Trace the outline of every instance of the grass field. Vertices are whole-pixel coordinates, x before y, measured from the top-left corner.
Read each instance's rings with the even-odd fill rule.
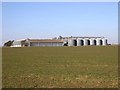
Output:
[[[78,88],[117,88],[118,86],[118,47],[116,46],[85,46],[81,47],[34,47],[14,48],[3,48],[2,51],[3,56],[2,61],[3,68],[2,77],[3,81],[2,79],[3,88],[57,88],[66,87],[73,88],[71,87]]]

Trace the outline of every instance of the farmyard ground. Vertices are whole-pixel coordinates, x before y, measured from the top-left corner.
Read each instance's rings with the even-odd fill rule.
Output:
[[[118,87],[118,47],[116,46],[83,46],[81,47],[33,47],[13,48],[2,48],[2,57],[3,55],[2,62],[2,67],[3,71],[2,76],[3,81],[2,79],[3,88],[59,88],[63,87],[72,88],[70,87],[79,88],[114,88]]]

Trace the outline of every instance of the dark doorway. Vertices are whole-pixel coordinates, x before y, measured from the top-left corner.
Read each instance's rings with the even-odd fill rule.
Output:
[[[66,42],[65,41],[64,46],[68,46],[68,42]]]
[[[90,45],[90,40],[87,40],[87,44]]]
[[[106,41],[106,46],[107,44],[107,39]]]
[[[81,41],[81,46],[83,46],[84,45],[84,41],[82,39]]]
[[[74,40],[74,45],[77,46],[77,40]]]
[[[103,45],[103,43],[101,39],[100,41],[100,45]]]
[[[98,45],[97,44],[96,40],[93,41],[94,45]]]

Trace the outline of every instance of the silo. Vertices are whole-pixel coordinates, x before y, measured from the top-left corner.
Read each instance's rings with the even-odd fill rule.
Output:
[[[87,45],[91,45],[90,40],[91,39],[87,39],[86,41]]]
[[[91,39],[85,38],[84,39],[84,44],[85,46],[90,45],[91,45],[90,40]]]
[[[100,39],[98,37],[96,40],[97,43],[95,44],[99,46],[100,44]]]
[[[80,39],[77,39],[77,46],[80,46],[81,44]]]
[[[84,38],[83,40],[84,42],[84,46],[88,45],[87,44],[87,39]]]
[[[100,45],[103,45],[103,40],[102,39],[98,40],[100,41]]]
[[[76,46],[77,44],[77,43],[76,39],[69,39],[68,42],[68,46]]]
[[[107,39],[102,39],[103,43],[103,46],[107,45]]]
[[[77,46],[83,46],[83,44],[82,39],[78,38],[77,41]]]
[[[93,39],[93,45],[97,45],[97,40],[95,39]]]
[[[90,40],[90,45],[94,45],[94,39],[92,38],[88,39]]]

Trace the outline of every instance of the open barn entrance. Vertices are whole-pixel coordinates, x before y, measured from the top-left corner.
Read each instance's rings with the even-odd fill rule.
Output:
[[[100,45],[103,45],[103,41],[101,39],[100,41]]]
[[[97,45],[97,41],[95,40],[93,41],[94,45]]]
[[[77,40],[74,40],[74,45],[77,46]]]

